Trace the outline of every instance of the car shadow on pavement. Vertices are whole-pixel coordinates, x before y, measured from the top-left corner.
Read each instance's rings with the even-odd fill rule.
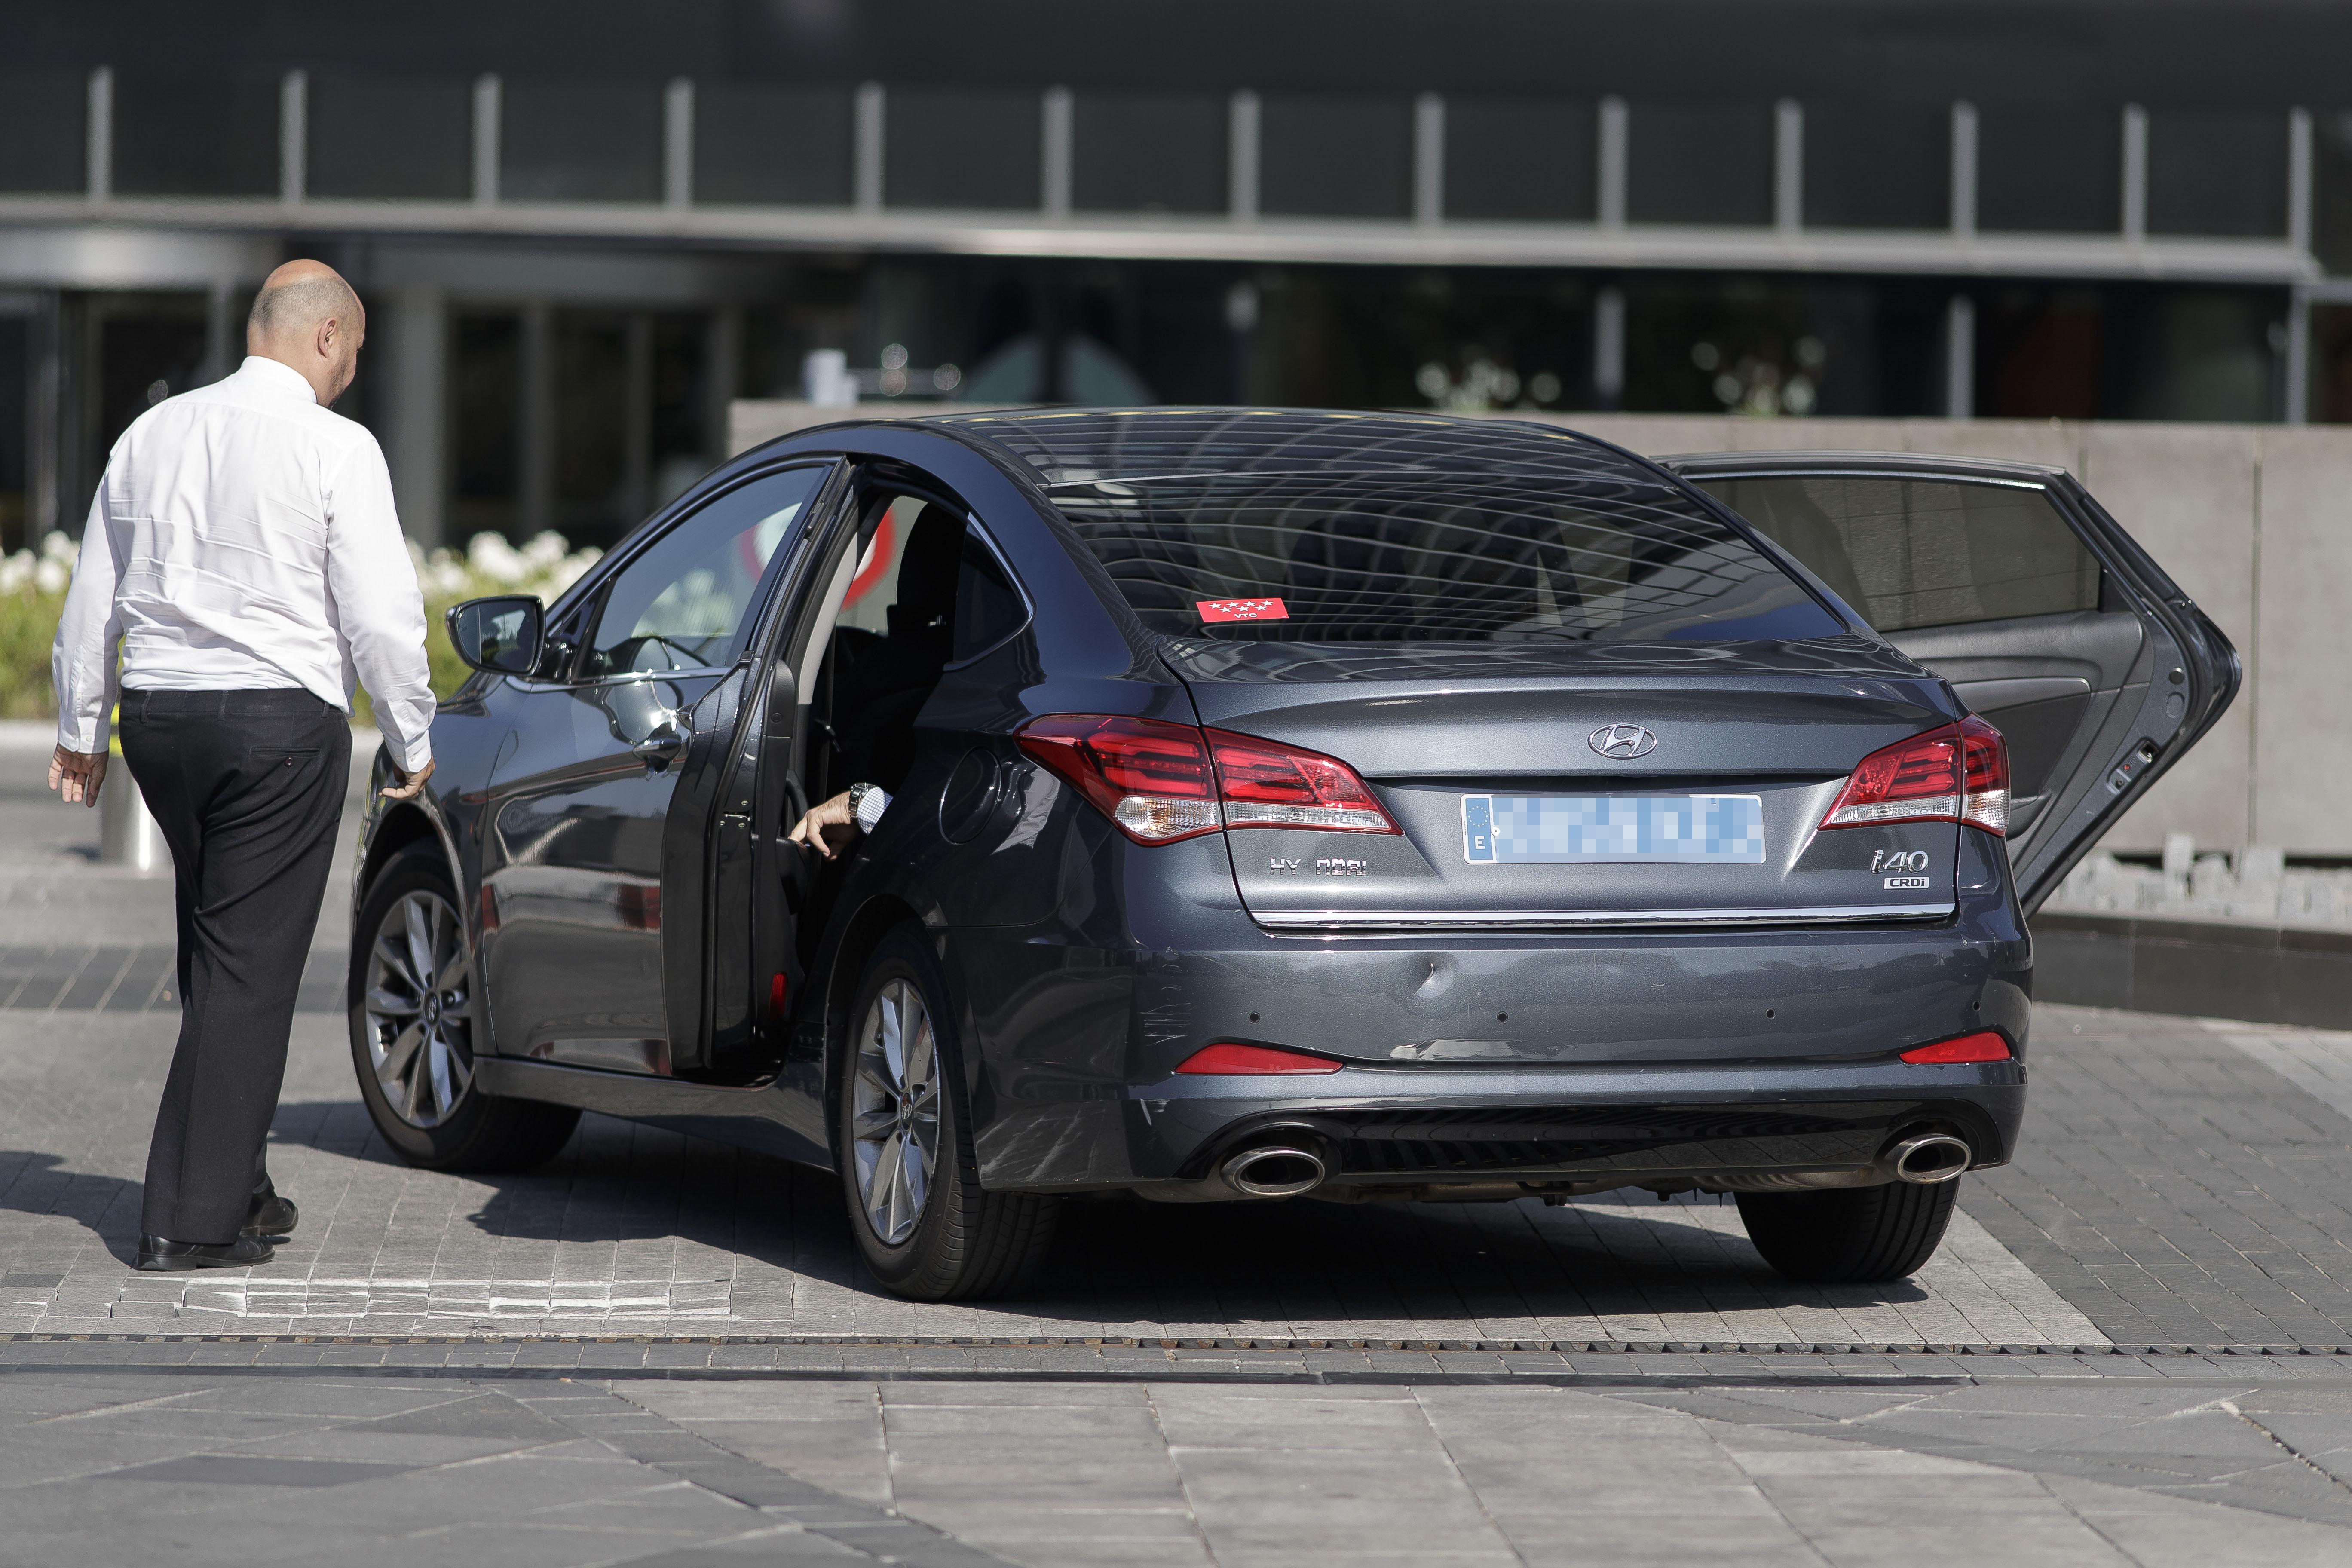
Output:
[[[1823,1288],[1784,1279],[1757,1256],[1727,1200],[1658,1202],[1644,1193],[1549,1207],[1532,1199],[1506,1204],[1340,1204],[1303,1199],[1234,1205],[1158,1205],[1115,1194],[1066,1202],[1053,1254],[1023,1298],[990,1305],[1045,1321],[1381,1321],[1462,1318],[1635,1318],[1799,1306],[1848,1308],[1926,1301],[1930,1294],[1913,1282]],[[589,1244],[680,1239],[736,1253],[755,1265],[882,1295],[856,1256],[837,1176],[763,1154],[590,1114],[558,1158],[532,1172],[442,1178],[467,1184],[461,1221],[489,1238]],[[354,1100],[283,1105],[276,1137],[373,1164],[401,1168]]]

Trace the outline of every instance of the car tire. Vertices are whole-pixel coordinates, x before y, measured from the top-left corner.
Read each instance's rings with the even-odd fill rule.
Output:
[[[980,1300],[1006,1294],[1023,1285],[1049,1250],[1058,1205],[1048,1195],[987,1192],[980,1185],[959,1039],[940,968],[923,932],[909,925],[889,933],[874,952],[861,979],[834,1084],[836,1151],[850,1226],[863,1260],[879,1283],[897,1296],[929,1301]]]
[[[458,900],[438,846],[429,842],[401,852],[371,886],[357,916],[346,998],[352,1051],[362,1096],[379,1134],[406,1163],[427,1169],[482,1173],[522,1171],[545,1163],[568,1142],[581,1113],[572,1108],[488,1095],[477,1087],[472,1071],[478,1016]],[[401,1047],[412,1026],[418,1037]]]
[[[1901,1183],[1808,1193],[1738,1194],[1738,1207],[1750,1240],[1772,1268],[1791,1279],[1818,1283],[1879,1283],[1903,1279],[1915,1272],[1932,1257],[1943,1237],[1956,1203],[1958,1180],[1928,1184]]]

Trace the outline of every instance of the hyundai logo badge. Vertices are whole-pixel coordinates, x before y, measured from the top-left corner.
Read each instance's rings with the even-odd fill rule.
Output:
[[[1587,740],[1591,749],[1601,756],[1617,760],[1630,760],[1646,755],[1655,748],[1658,740],[1654,732],[1637,724],[1620,723],[1603,726],[1593,731]]]

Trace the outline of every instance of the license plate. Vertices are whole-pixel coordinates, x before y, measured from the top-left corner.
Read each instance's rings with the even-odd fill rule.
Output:
[[[1552,863],[1763,863],[1765,857],[1760,795],[1688,795],[1656,796],[1550,796],[1465,795],[1462,800],[1465,860],[1475,864]]]

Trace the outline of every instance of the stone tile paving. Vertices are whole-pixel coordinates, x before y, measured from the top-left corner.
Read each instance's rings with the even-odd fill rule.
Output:
[[[871,1288],[854,1261],[834,1178],[699,1141],[595,1117],[546,1172],[481,1180],[412,1171],[388,1156],[358,1104],[338,1021],[303,1017],[275,1136],[272,1171],[304,1218],[276,1262],[249,1272],[156,1276],[128,1271],[146,1134],[172,1034],[168,1016],[82,1013],[0,1021],[0,1332],[622,1333],[913,1337],[1270,1337],[1399,1340],[2102,1343],[2104,1335],[1967,1217],[1916,1279],[1885,1287],[1825,1289],[1790,1284],[1761,1266],[1726,1202],[1599,1200],[1570,1205],[1160,1207],[1120,1201],[1073,1205],[1054,1266],[1027,1301],[944,1307],[900,1302]]]
[[[2045,1006],[2037,1010],[2027,1121],[2014,1163],[1967,1178],[1966,1207],[2012,1254],[2116,1342],[2352,1343],[2352,1095],[2330,1088],[2352,1082],[2352,1035]]]
[[[76,1568],[166,1553],[175,1562],[564,1565],[895,1562],[952,1568],[1076,1568],[1106,1563],[1267,1568],[1344,1563],[1936,1565],[1988,1561],[2187,1568],[2336,1564],[2352,1553],[2352,1384],[2006,1382],[1945,1388],[1277,1387],[1219,1383],[809,1383],[308,1376],[88,1368],[0,1377],[0,1563]]]

